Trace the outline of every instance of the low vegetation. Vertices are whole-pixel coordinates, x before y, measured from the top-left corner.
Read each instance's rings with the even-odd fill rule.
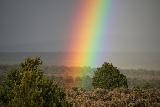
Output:
[[[116,88],[111,91],[112,90],[103,89],[99,89],[99,88],[91,90],[85,90],[81,88],[73,88],[69,90],[67,90],[67,98],[70,103],[72,103],[74,107],[160,107],[160,90],[158,89],[142,89],[144,90],[138,89],[130,89]]]
[[[42,61],[38,58],[28,58],[18,66],[11,66],[11,69],[4,65],[0,67],[0,72],[4,70],[1,69],[5,69],[6,75],[4,76],[1,75],[0,92],[0,106],[3,107],[160,107],[160,98],[159,79],[153,80],[155,75],[157,77],[159,76],[159,72],[154,72],[153,76],[151,72],[146,72],[146,74],[152,75],[152,79],[150,81],[147,76],[148,82],[135,78],[139,76],[134,75],[134,79],[127,75],[129,72],[125,71],[123,72],[119,70],[111,64],[106,62],[100,67],[96,69],[93,69],[89,67],[82,68],[76,67],[71,68],[62,66],[62,67],[53,66],[51,67],[42,67]],[[83,73],[86,72],[84,76],[78,77],[73,78],[70,72],[74,73],[75,72]],[[129,73],[133,75],[133,71]],[[144,73],[142,72],[139,74],[143,75]],[[145,77],[142,78],[145,79]]]

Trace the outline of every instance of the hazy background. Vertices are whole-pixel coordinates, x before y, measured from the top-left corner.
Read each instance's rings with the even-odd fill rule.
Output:
[[[74,20],[74,15],[80,1],[81,0],[0,0],[0,52],[3,52],[0,55],[0,63],[6,63],[13,62],[18,57],[18,61],[22,59],[27,54],[19,55],[20,54],[10,56],[4,52],[59,52],[63,52],[62,55],[63,56],[65,52],[71,52],[68,45],[72,36],[68,33],[71,22]],[[160,19],[160,0],[113,0],[112,5],[110,11],[110,16],[111,21],[109,26],[111,26],[111,30],[108,35],[109,35],[109,46],[104,45],[101,53],[100,51],[100,55],[103,56],[97,64],[103,63],[103,61],[108,60],[117,66],[123,68],[137,68],[156,69],[160,69]],[[63,62],[59,60],[63,57],[54,55],[51,59],[48,54],[44,55],[38,53],[35,55],[41,55],[48,63],[53,64],[58,63],[55,61]],[[105,47],[110,47],[106,49]],[[56,57],[56,61],[54,60]],[[108,45],[108,43],[105,44]]]

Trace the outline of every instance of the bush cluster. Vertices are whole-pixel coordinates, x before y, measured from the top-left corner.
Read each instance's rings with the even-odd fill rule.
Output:
[[[9,72],[5,77],[1,85],[0,94],[0,106],[4,106],[19,107],[64,107],[70,106],[70,105],[65,99],[65,93],[63,89],[53,80],[49,79],[45,76],[44,75],[40,67],[40,66],[42,63],[42,62],[39,57],[34,59],[32,58],[27,58],[24,62],[20,64],[18,68]]]
[[[109,89],[113,89],[119,87],[127,88],[128,87],[127,83],[127,79],[125,75],[121,74],[119,70],[111,64],[106,62],[101,66],[103,67],[97,68],[97,71],[96,69],[95,73],[93,77],[93,81],[92,84],[94,88],[100,88]]]
[[[74,88],[67,91],[67,100],[72,103],[74,107],[160,107],[160,90],[158,89],[142,89],[144,90],[138,89],[130,89],[116,88],[111,91],[112,90],[101,89],[99,88],[91,90],[86,90],[78,88]]]

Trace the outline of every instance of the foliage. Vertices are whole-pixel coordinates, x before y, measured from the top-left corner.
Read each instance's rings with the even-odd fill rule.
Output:
[[[97,71],[96,69],[95,73],[93,77],[93,81],[92,84],[94,88],[100,88],[109,89],[113,89],[117,87],[121,87],[125,88],[128,87],[127,82],[126,76],[125,76],[122,74],[120,74],[120,71],[115,67],[111,64],[106,62],[101,66],[103,67],[97,68]]]
[[[137,89],[127,89],[117,88],[110,91],[105,89],[100,89],[86,90],[79,88],[72,88],[66,92],[67,96],[67,100],[72,103],[75,107],[160,107],[160,90],[158,89]]]
[[[91,89],[92,87],[92,78],[90,76],[86,75],[80,77],[76,77],[75,80],[75,86],[78,87],[84,88],[87,89]]]
[[[42,63],[42,62],[39,57],[34,59],[32,58],[28,58],[22,63],[21,63],[17,69],[13,70],[8,73],[7,74],[0,88],[1,88],[0,93],[0,100],[1,106],[21,107],[55,107],[70,106],[68,102],[65,101],[65,95],[64,90],[60,87],[58,85],[54,80],[51,80],[44,76],[44,75],[40,67],[40,66]]]
[[[151,87],[158,88],[160,88],[160,70],[154,70],[136,69],[119,69],[121,73],[125,75],[127,78],[127,83],[129,88],[138,87],[142,87],[144,84],[149,83]],[[92,88],[92,78],[95,70],[96,70],[95,68],[85,67],[69,67],[65,66],[49,65],[43,65],[41,66],[42,70],[47,77],[52,78],[53,78],[57,81],[59,81],[62,85],[62,83],[68,86],[70,83],[66,83],[69,81],[66,78],[66,72],[72,72],[74,71],[85,72],[85,75],[91,77],[87,79],[87,88]],[[10,71],[12,69],[17,68],[18,65],[8,65],[0,64],[0,82],[1,82],[4,76],[5,72]],[[81,84],[82,82],[82,77],[77,77],[75,80],[76,84],[79,83]],[[67,78],[69,78],[68,76]]]

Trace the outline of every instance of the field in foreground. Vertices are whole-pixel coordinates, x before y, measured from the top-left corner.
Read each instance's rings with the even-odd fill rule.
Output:
[[[92,80],[94,75],[87,75],[95,73],[91,69],[86,67],[82,69],[83,68],[76,68],[58,67],[54,66],[50,67],[43,67],[43,70],[38,66],[42,64],[39,58],[34,59],[28,58],[16,68],[8,74],[2,85],[1,98],[1,105],[8,107],[9,106],[21,107],[22,106],[29,107],[27,106],[40,107],[72,107],[70,106],[77,107],[160,107],[160,96],[159,79],[159,72],[152,72],[148,71],[142,72],[137,71],[135,72],[131,71],[132,76],[127,75],[128,71],[126,73],[129,81],[129,88],[121,89],[123,88],[117,88],[113,90],[109,90],[111,86],[107,87],[108,90],[102,89],[93,89],[94,85]],[[85,73],[86,75],[82,77],[78,77],[70,75],[68,75],[77,72],[85,72],[90,70],[90,72]],[[105,68],[105,73],[108,66],[115,68],[110,64],[106,63],[102,65],[102,68]],[[6,74],[9,69],[7,66],[1,66],[2,72],[6,71]],[[61,89],[61,87],[58,88],[58,84],[64,86],[65,90]],[[142,83],[138,84],[140,81],[136,77],[142,78]],[[147,80],[147,82],[143,84],[143,80]],[[114,69],[109,68],[109,71]],[[106,85],[109,81],[105,82]],[[102,77],[98,77],[98,81],[99,79]],[[130,84],[135,82],[136,84]],[[155,83],[156,84],[152,84],[152,82]],[[66,88],[65,86],[70,86]],[[43,72],[40,71],[44,71],[44,76]],[[78,84],[77,86],[74,84]],[[2,79],[3,81],[3,74]],[[103,80],[99,81],[102,82]],[[66,92],[66,97],[65,95]]]
[[[85,90],[81,88],[71,88],[73,89],[66,90],[67,98],[67,100],[73,104],[73,107],[160,107],[160,90],[158,89],[121,89],[115,89],[112,91],[107,90],[103,89]]]

